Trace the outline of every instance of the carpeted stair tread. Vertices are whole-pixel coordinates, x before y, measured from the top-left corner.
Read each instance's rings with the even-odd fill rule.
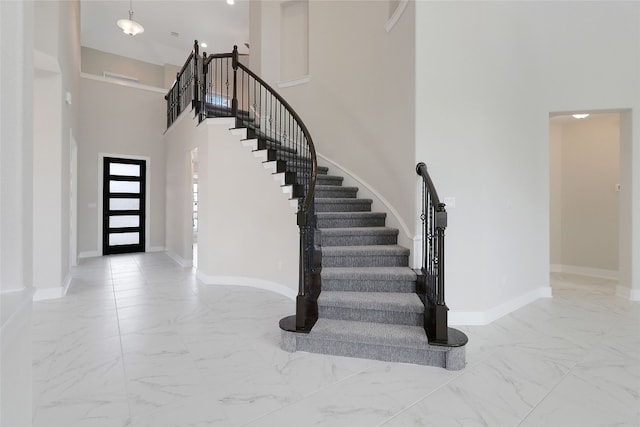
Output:
[[[341,186],[344,178],[342,176],[326,175],[318,175],[317,180],[317,185],[322,185]]]
[[[354,199],[357,197],[358,187],[351,187],[331,185],[316,185],[315,192],[316,190],[316,200],[319,198],[345,198]]]
[[[319,229],[338,227],[360,227],[383,226],[385,225],[386,213],[382,212],[372,212],[368,211],[352,212],[333,212],[317,212],[318,226]]]
[[[318,298],[318,305],[354,309],[361,309],[387,311],[419,313],[424,313],[424,306],[417,294],[413,293],[366,292],[323,291]]]
[[[339,212],[370,211],[371,209],[372,199],[344,198],[331,198],[315,197],[316,212]]]
[[[324,267],[321,272],[322,279],[364,280],[373,281],[388,281],[392,280],[405,281],[416,281],[417,275],[414,270],[408,267]]]
[[[398,230],[393,228],[385,227],[349,227],[347,228],[324,228],[319,230],[319,237],[318,244],[325,246],[351,246],[374,245],[393,245],[397,244]]]
[[[395,255],[408,256],[410,252],[407,248],[397,245],[365,245],[363,246],[326,246],[322,248],[322,252],[323,256],[376,256]]]
[[[334,319],[318,319],[309,335],[309,338],[346,342],[354,344],[369,344],[382,345],[396,347],[402,347],[426,349],[430,347],[423,327],[417,326],[362,322]]]
[[[351,236],[370,235],[381,234],[398,235],[398,229],[387,227],[346,227],[344,228],[324,228],[320,230],[323,235],[340,235]]]

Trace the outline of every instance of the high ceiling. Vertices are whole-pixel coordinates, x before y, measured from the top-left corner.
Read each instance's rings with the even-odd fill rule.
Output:
[[[235,0],[235,5],[228,5],[225,0],[208,0],[204,1],[182,0],[133,0],[132,4],[134,13],[133,19],[143,25],[144,33],[133,36],[125,35],[116,25],[118,19],[127,18],[131,0],[81,0],[81,45],[103,51],[160,65],[169,64],[182,65],[193,47],[194,40],[207,43],[208,47],[200,49],[209,53],[231,52],[234,45],[238,46],[240,53],[249,53],[244,44],[249,42],[249,0]]]

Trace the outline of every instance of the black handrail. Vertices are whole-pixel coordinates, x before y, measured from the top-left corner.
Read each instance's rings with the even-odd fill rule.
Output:
[[[298,198],[297,224],[300,231],[299,287],[296,302],[295,322],[291,324],[291,318],[284,318],[280,327],[301,332],[309,332],[317,318],[317,297],[319,293],[319,281],[317,277],[318,264],[316,259],[314,238],[316,225],[314,198],[317,176],[317,155],[310,132],[298,114],[284,98],[262,79],[238,60],[239,54],[236,45],[231,53],[209,55],[203,53],[200,104],[200,121],[210,117],[234,117],[238,128],[247,128],[247,138],[259,139],[259,149],[267,150],[268,160],[276,162],[277,172],[284,172],[286,183],[293,186],[293,197]]]
[[[424,327],[430,342],[446,344],[449,340],[448,335],[448,321],[447,316],[448,308],[445,302],[445,290],[444,263],[445,259],[444,244],[445,230],[447,226],[447,214],[444,203],[441,203],[425,163],[417,163],[416,170],[417,174],[422,177],[423,184],[422,199],[422,212],[421,217],[422,223],[423,257],[422,274],[418,282],[418,291],[425,305],[425,316]]]
[[[198,40],[194,41],[194,47],[180,71],[176,75],[176,79],[169,91],[165,96],[165,100],[167,100],[167,129],[175,122],[182,112],[186,110],[189,105],[197,111],[200,105],[199,97],[200,90],[198,89],[200,85],[199,80],[199,65],[200,60]]]

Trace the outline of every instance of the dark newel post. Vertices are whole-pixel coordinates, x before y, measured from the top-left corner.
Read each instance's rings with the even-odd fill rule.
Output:
[[[196,115],[198,115],[200,111],[199,92],[199,47],[198,40],[194,40],[194,46],[193,71],[193,103],[192,107],[195,108]]]
[[[176,118],[181,112],[181,96],[180,73],[176,73],[176,83],[177,93]]]
[[[207,112],[206,111],[206,92],[208,83],[207,82],[208,69],[207,58],[207,53],[203,51],[202,68],[202,85],[201,102],[202,108],[201,108],[199,121],[202,122],[206,117]]]
[[[444,274],[445,258],[444,243],[445,229],[447,225],[447,214],[444,202],[437,205],[436,217],[437,249],[438,252],[437,257],[438,261],[437,268],[437,300],[435,310],[436,341],[444,342],[448,342],[448,308],[445,302],[445,289]]]
[[[232,56],[233,80],[233,87],[232,110],[232,116],[237,117],[238,108],[237,91],[237,80],[238,58],[238,52],[237,45],[234,45]]]
[[[296,330],[305,330],[307,312],[307,308],[305,292],[306,286],[306,279],[307,275],[305,269],[305,265],[308,258],[306,252],[306,244],[308,229],[307,216],[305,212],[301,210],[297,212],[297,223],[300,229],[299,270],[299,288],[298,295],[296,299]]]

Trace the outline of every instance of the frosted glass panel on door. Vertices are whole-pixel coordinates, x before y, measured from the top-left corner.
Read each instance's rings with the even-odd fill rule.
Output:
[[[137,198],[110,198],[109,201],[109,209],[114,211],[121,210],[139,210],[140,206],[140,200]]]
[[[120,245],[137,244],[139,243],[139,232],[132,232],[130,233],[113,233],[109,234],[109,245],[112,246]]]
[[[140,193],[140,181],[118,181],[110,180],[110,193]]]
[[[139,216],[135,215],[125,215],[121,216],[109,216],[109,228],[135,227],[139,227]]]
[[[135,164],[115,163],[111,163],[110,166],[110,172],[109,170],[110,175],[127,176],[140,176],[140,165]]]

